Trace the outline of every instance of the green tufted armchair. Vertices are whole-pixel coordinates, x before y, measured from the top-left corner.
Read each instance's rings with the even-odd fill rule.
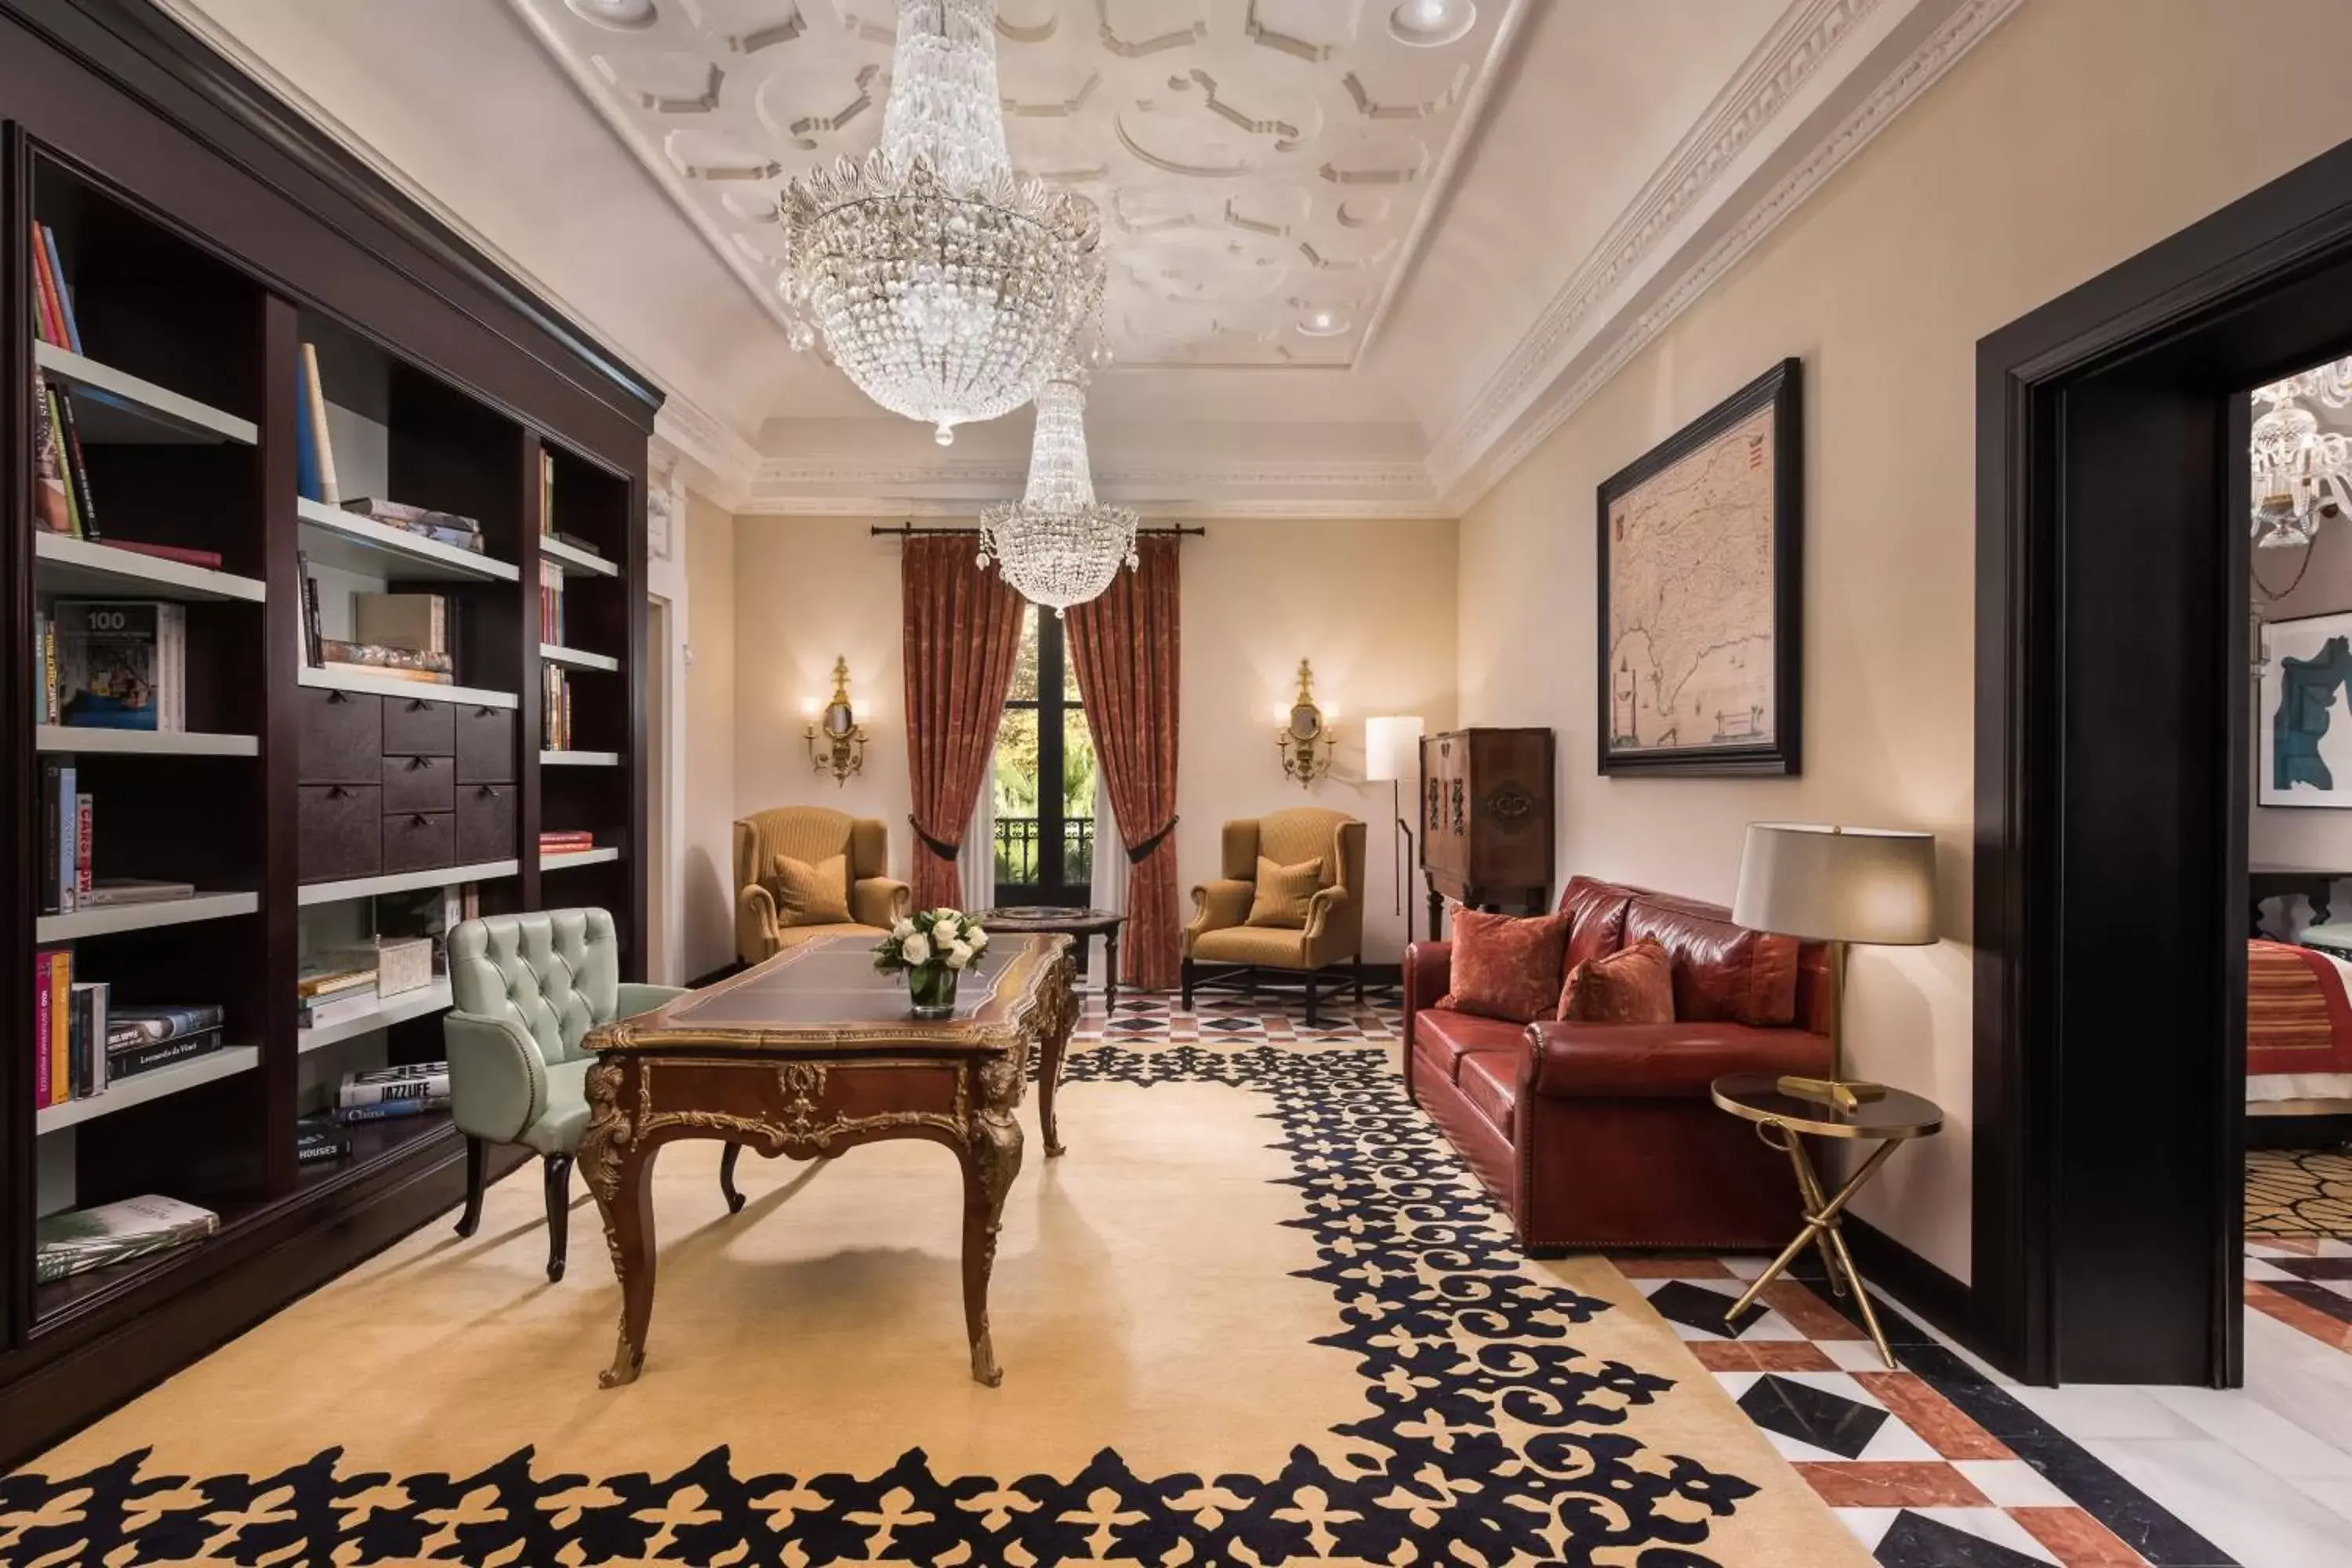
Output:
[[[572,909],[473,919],[457,925],[446,939],[453,1005],[444,1023],[455,1122],[467,1139],[467,1194],[457,1234],[469,1237],[479,1224],[488,1144],[520,1144],[541,1155],[550,1238],[548,1279],[559,1281],[564,1273],[570,1173],[589,1118],[583,1077],[593,1058],[581,1044],[592,1027],[656,1007],[681,992],[676,988],[618,982],[617,938],[611,914],[602,909]]]

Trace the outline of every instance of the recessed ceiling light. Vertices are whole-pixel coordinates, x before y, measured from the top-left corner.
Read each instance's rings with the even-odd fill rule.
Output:
[[[1304,336],[1324,338],[1339,336],[1349,330],[1349,321],[1344,313],[1328,308],[1318,308],[1306,313],[1297,323],[1297,331]]]
[[[1403,0],[1390,14],[1389,29],[1393,38],[1408,46],[1432,47],[1450,44],[1465,37],[1476,23],[1475,0]]]

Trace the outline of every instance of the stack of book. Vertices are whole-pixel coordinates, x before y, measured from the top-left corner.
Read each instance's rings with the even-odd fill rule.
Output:
[[[79,437],[72,395],[65,388],[50,384],[37,368],[33,384],[36,439],[37,516],[47,531],[95,541],[100,537]],[[53,230],[37,222],[32,226],[36,330],[41,341],[79,355],[83,351],[79,327]]]
[[[297,561],[303,581],[303,635],[311,666],[328,670],[387,677],[429,684],[453,684],[456,672],[459,621],[454,604],[446,595],[428,593],[355,593],[351,596],[353,638],[327,638],[321,634],[316,578],[310,574],[306,554]]]
[[[552,563],[542,559],[540,569],[539,604],[541,624],[540,641],[559,646],[569,646],[565,641],[563,574]]]
[[[342,510],[361,515],[381,524],[419,535],[439,543],[479,554],[486,549],[478,521],[456,513],[371,498],[363,498],[342,503]]]
[[[108,1037],[108,985],[72,980],[74,953],[68,949],[43,949],[36,952],[34,1025],[36,1107],[54,1106],[102,1092],[108,1080],[108,1055],[101,1043]]]
[[[586,830],[551,830],[540,833],[538,841],[541,856],[574,853],[595,847],[593,832]]]
[[[542,668],[542,743],[547,750],[570,750],[572,731],[570,684],[562,668],[549,665]]]
[[[41,1218],[36,1228],[36,1280],[49,1284],[78,1274],[168,1250],[217,1232],[219,1217],[211,1211],[170,1197],[149,1194],[87,1209],[66,1211]]]
[[[339,1087],[336,1117],[343,1124],[425,1114],[447,1109],[450,1098],[449,1065],[445,1061],[389,1068],[346,1075]]]
[[[217,1051],[224,1046],[225,1008],[219,1004],[205,1005],[113,1006],[108,1018],[105,1077],[110,1083]]]
[[[184,605],[171,602],[58,599],[47,616],[37,618],[37,666],[43,687],[37,710],[44,721],[77,727],[177,731],[186,729],[186,613]]]
[[[373,968],[345,968],[303,975],[298,982],[298,1026],[306,1029],[326,1026],[375,1013],[382,1004]]]
[[[352,1142],[347,1131],[331,1116],[321,1114],[300,1117],[296,1123],[296,1158],[298,1168],[330,1163],[348,1157],[352,1150]]]
[[[41,913],[61,914],[84,910],[193,898],[196,890],[194,884],[173,880],[95,877],[92,873],[96,808],[90,793],[78,791],[79,772],[71,761],[45,761],[42,777],[43,842],[38,885]]]

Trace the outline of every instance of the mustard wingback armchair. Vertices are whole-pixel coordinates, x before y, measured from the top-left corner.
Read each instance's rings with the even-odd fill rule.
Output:
[[[1196,986],[1240,985],[1254,992],[1268,972],[1302,977],[1307,1023],[1318,1024],[1319,983],[1336,965],[1348,964],[1358,1002],[1363,1000],[1362,942],[1366,826],[1339,811],[1298,806],[1223,824],[1221,879],[1192,889],[1195,913],[1185,930],[1181,984],[1183,1005],[1190,1008]],[[1257,877],[1261,859],[1286,868],[1315,862],[1314,886],[1301,910],[1258,910],[1259,924],[1251,920],[1261,900]]]
[[[825,934],[871,934],[878,938],[908,910],[908,887],[887,876],[887,832],[882,820],[853,818],[841,811],[814,806],[783,806],[757,813],[733,823],[734,874],[738,888],[737,929],[739,956],[746,964],[761,963],[782,949]],[[780,853],[815,866],[836,855],[846,857],[850,923],[782,924],[772,889]]]

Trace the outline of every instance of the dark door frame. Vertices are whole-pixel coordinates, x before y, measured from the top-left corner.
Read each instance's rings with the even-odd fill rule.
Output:
[[[1969,1337],[1992,1362],[2026,1381],[2242,1382],[2243,924],[2250,748],[2246,526],[2248,390],[2352,348],[2352,142],[2347,142],[1979,342],[1978,353],[1976,839],[1974,856],[1974,1205]]]

